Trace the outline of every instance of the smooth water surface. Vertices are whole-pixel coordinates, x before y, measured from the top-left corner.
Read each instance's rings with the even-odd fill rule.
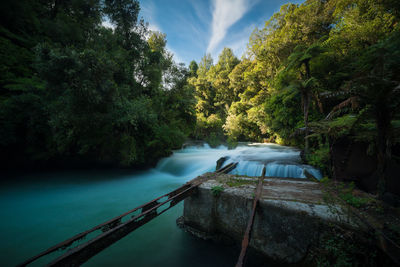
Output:
[[[178,187],[187,181],[205,172],[215,170],[216,161],[225,155],[230,158],[224,163],[239,162],[238,167],[231,173],[260,176],[262,168],[266,164],[267,176],[304,177],[303,170],[305,168],[319,178],[319,172],[311,167],[300,164],[299,151],[290,148],[269,144],[241,144],[234,151],[222,146],[214,150],[207,145],[191,146],[175,151],[173,155],[160,161],[156,168],[140,172],[128,170],[75,171],[44,173],[10,177],[2,177],[0,188],[0,208],[2,212],[0,248],[0,266],[13,266],[74,235],[90,228],[157,197]],[[215,244],[197,239],[186,233],[176,226],[176,219],[182,215],[183,204],[181,203],[103,251],[87,262],[85,266],[124,266],[128,265],[141,266],[233,266],[237,259],[239,251],[235,248]],[[35,262],[34,266],[41,266],[54,258],[59,253]]]

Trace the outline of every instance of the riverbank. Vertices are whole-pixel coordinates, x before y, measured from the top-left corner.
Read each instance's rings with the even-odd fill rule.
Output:
[[[206,172],[214,171],[218,159],[224,156],[230,156],[230,160],[241,159],[242,170],[249,172],[254,167],[252,159],[260,159],[259,165],[263,166],[263,162],[278,158],[290,163],[290,159],[297,163],[299,151],[286,147],[261,144],[259,146],[251,145],[239,145],[236,149],[230,150],[226,147],[212,148],[206,145],[188,147],[176,151],[169,157],[160,160],[156,168],[140,171],[112,169],[107,170],[79,171],[29,172],[23,175],[14,174],[13,177],[4,177],[0,185],[0,205],[5,219],[0,222],[1,229],[7,229],[0,243],[0,249],[4,252],[0,257],[1,266],[13,266],[70,237],[82,232],[179,187],[186,182]],[[87,262],[86,266],[128,266],[133,263],[139,266],[219,266],[233,266],[239,252],[234,248],[211,243],[195,238],[176,227],[175,221],[183,212],[183,205],[178,205],[100,253]],[[51,262],[52,258],[45,258],[42,265]]]
[[[376,246],[374,236],[359,218],[349,211],[347,206],[333,199],[324,184],[300,179],[264,178],[263,191],[256,214],[250,242],[250,247],[270,261],[271,259],[276,263],[293,265],[317,265],[322,264],[329,265],[337,263],[348,264],[360,264],[364,266],[390,266],[394,262]],[[230,240],[236,245],[240,244],[251,209],[257,178],[240,176],[207,174],[209,180],[199,187],[198,193],[185,200],[183,217],[181,224],[185,230],[201,238],[215,241]]]

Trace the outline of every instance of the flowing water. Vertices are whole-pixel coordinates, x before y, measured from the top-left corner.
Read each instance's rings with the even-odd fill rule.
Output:
[[[2,177],[0,187],[1,230],[0,247],[0,266],[13,266],[55,244],[172,190],[193,178],[208,171],[214,171],[218,159],[225,156],[229,157],[224,165],[234,162],[240,163],[232,173],[253,176],[260,176],[264,164],[266,168],[266,176],[272,176],[304,178],[304,168],[318,178],[322,177],[319,171],[309,166],[300,164],[299,151],[291,148],[270,144],[240,144],[236,149],[230,150],[223,146],[213,149],[206,145],[190,146],[174,152],[170,157],[162,159],[154,169],[138,172],[127,170],[75,171],[31,174]],[[237,259],[239,251],[234,248],[197,239],[179,229],[176,225],[176,219],[182,215],[183,204],[181,203],[103,251],[88,261],[85,265],[92,266],[233,266]],[[62,252],[35,262],[34,266],[41,266]]]

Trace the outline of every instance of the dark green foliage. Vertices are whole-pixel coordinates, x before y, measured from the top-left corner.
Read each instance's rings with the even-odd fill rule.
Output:
[[[149,33],[142,21],[138,21],[139,5],[138,1],[111,0],[71,1],[5,1],[2,5],[0,48],[1,69],[0,78],[0,146],[2,163],[18,166],[26,163],[47,162],[54,160],[99,162],[127,166],[152,164],[159,158],[169,154],[171,149],[180,147],[186,136],[192,132],[195,122],[193,88],[187,84],[188,70],[183,66],[177,66],[165,48],[167,38],[161,33]],[[106,17],[115,26],[115,30],[104,28],[100,21]],[[17,13],[21,15],[9,16]]]
[[[315,255],[313,255],[312,263],[309,265],[316,266],[333,266],[337,267],[354,266],[377,266],[379,261],[377,256],[378,252],[372,245],[365,241],[367,238],[363,236],[358,236],[353,233],[332,227],[330,231],[327,230],[320,240],[318,245],[321,246],[316,249]]]
[[[264,105],[266,116],[266,124],[269,125],[270,130],[285,139],[289,139],[290,135],[293,134],[295,128],[304,126],[302,119],[302,114],[299,110],[299,105],[301,97],[299,91],[295,90],[291,87],[289,87],[285,90],[279,91],[273,94],[269,100]]]
[[[384,187],[386,163],[392,159],[391,146],[398,141],[398,129],[393,122],[399,120],[399,82],[400,72],[399,3],[392,0],[373,1],[367,0],[308,0],[299,5],[286,4],[266,22],[264,28],[255,30],[250,37],[247,56],[239,60],[229,48],[224,48],[215,65],[210,55],[205,55],[199,64],[192,60],[188,69],[173,62],[171,54],[166,50],[166,35],[159,32],[149,32],[143,21],[138,20],[139,1],[121,0],[16,1],[4,0],[0,5],[0,138],[2,162],[66,159],[112,162],[127,165],[150,163],[179,146],[186,136],[206,140],[214,147],[224,141],[233,144],[239,141],[274,141],[309,148],[308,160],[329,173],[329,159],[332,145],[339,137],[371,143],[369,151],[378,155],[380,177]],[[116,29],[107,29],[100,24],[106,18]]]
[[[324,173],[328,173],[329,171],[328,167],[329,165],[330,160],[329,147],[327,143],[323,144],[321,144],[316,148],[311,150],[309,154],[307,156],[308,163],[319,168]]]
[[[231,179],[225,183],[227,184],[227,185],[231,187],[239,187],[243,185],[247,185],[252,184],[252,185],[256,184],[257,181],[252,180],[238,179]]]
[[[190,77],[197,77],[197,73],[198,67],[197,63],[193,60],[192,62],[191,60],[189,67]]]
[[[223,191],[224,191],[224,187],[222,186],[213,186],[211,189],[212,194],[216,197],[220,196]]]
[[[197,120],[195,132],[194,134],[197,139],[203,139],[213,147],[220,145],[224,138],[224,135],[222,130],[223,122],[217,115],[213,114],[212,114],[207,118],[203,117],[205,116],[199,115],[197,116]]]
[[[393,127],[393,122],[399,120],[400,100],[399,78],[400,74],[400,49],[399,6],[398,1],[386,0],[379,1],[361,0],[354,1],[342,0],[308,0],[299,5],[286,4],[266,22],[264,28],[255,30],[250,37],[247,54],[239,63],[227,49],[223,50],[215,66],[209,56],[205,56],[199,66],[196,77],[190,80],[196,90],[197,137],[214,140],[222,134],[207,121],[215,115],[218,119],[218,125],[222,125],[224,137],[230,141],[260,141],[264,140],[293,145],[304,148],[307,160],[330,174],[330,159],[332,147],[339,138],[343,138],[370,143],[369,153],[377,155],[381,192],[384,187],[386,165],[392,159],[391,148],[398,140],[398,128]]]

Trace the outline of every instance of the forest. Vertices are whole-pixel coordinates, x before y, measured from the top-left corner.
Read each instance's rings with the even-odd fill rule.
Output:
[[[1,3],[1,31],[0,118],[0,144],[2,166],[17,166],[63,162],[72,162],[96,163],[126,166],[150,165],[162,156],[166,156],[172,148],[179,147],[192,131],[195,121],[193,90],[187,81],[189,74],[186,68],[172,61],[172,55],[165,49],[166,41],[165,34],[149,31],[145,22],[137,18],[140,9],[138,1],[105,0],[37,1],[7,1]],[[101,25],[105,17],[116,26],[114,30]]]
[[[190,71],[197,74],[188,81],[195,89],[197,122],[195,136],[215,144],[223,137],[229,144],[244,140],[267,141],[303,148],[303,160],[322,169],[330,178],[333,174],[332,149],[336,142],[344,139],[367,144],[366,154],[376,157],[380,193],[385,192],[386,168],[390,161],[399,162],[400,92],[400,27],[399,22],[400,2],[396,1],[342,0],[321,1],[311,0],[300,5],[286,4],[266,22],[264,28],[254,30],[250,37],[246,56],[239,60],[233,54],[231,49],[224,48],[215,66],[210,55],[205,55],[199,63],[191,62]]]
[[[140,5],[138,1],[122,0],[67,0],[14,1],[6,0],[1,2],[0,52],[1,62],[0,83],[0,158],[2,167],[7,168],[81,162],[120,166],[149,166],[181,146],[187,138],[206,141],[214,147],[223,142],[233,147],[239,141],[275,142],[304,149],[303,160],[322,169],[326,175],[331,175],[332,146],[337,140],[344,139],[368,143],[367,153],[377,156],[380,186],[384,191],[388,161],[399,161],[400,109],[400,2],[396,0],[308,0],[301,4],[285,4],[270,18],[266,18],[265,27],[254,30],[249,39],[246,54],[238,59],[230,48],[224,48],[215,64],[210,54],[206,54],[200,62],[192,61],[188,67],[174,62],[172,54],[166,49],[167,36],[160,32],[150,31],[146,22],[139,18]],[[112,29],[102,25],[106,18],[116,27]]]

